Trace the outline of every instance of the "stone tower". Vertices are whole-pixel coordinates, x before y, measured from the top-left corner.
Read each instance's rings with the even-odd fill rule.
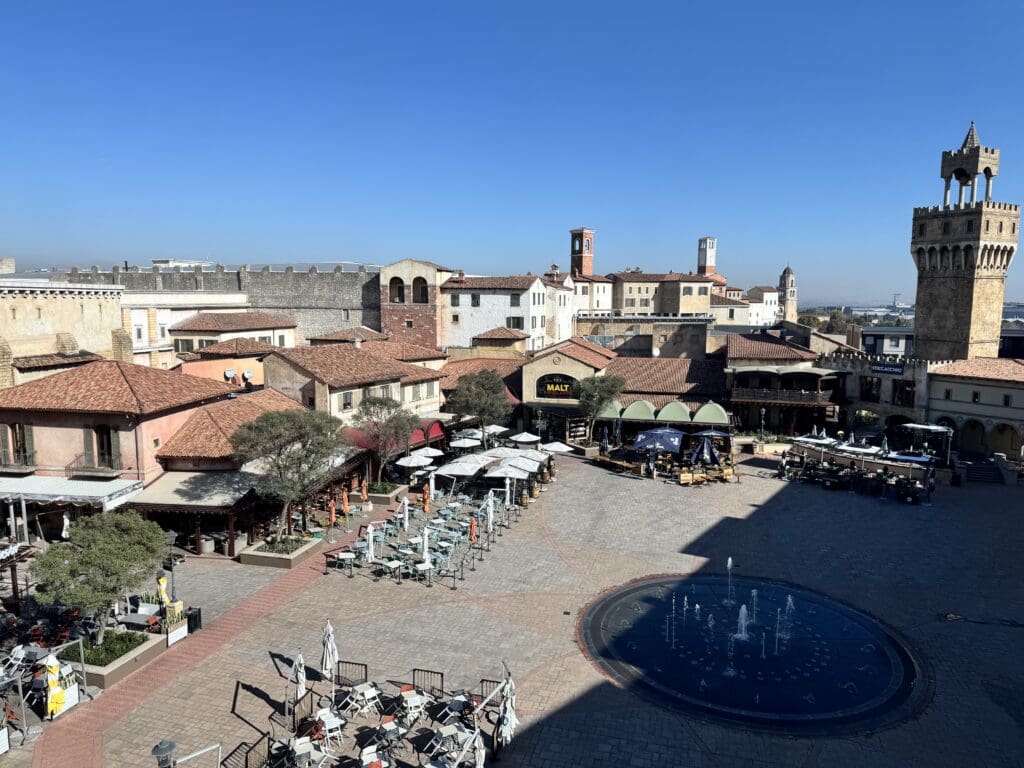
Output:
[[[933,360],[997,357],[998,351],[1006,275],[1017,246],[1020,215],[1020,205],[992,201],[992,183],[999,169],[999,150],[981,145],[973,122],[960,149],[942,152],[940,177],[944,180],[943,205],[914,209],[911,250],[918,272],[915,323],[915,356]],[[954,179],[959,185],[957,203],[950,204],[950,187]],[[980,176],[985,178],[984,200],[978,200],[977,186]],[[970,188],[970,199],[965,201],[965,191]]]
[[[797,291],[795,275],[791,268],[788,264],[780,275],[778,287],[781,321],[796,322],[798,318],[797,303]]]
[[[570,274],[588,276],[593,275],[593,259],[594,229],[588,228],[578,228],[570,230]]]
[[[705,236],[698,240],[697,274],[704,276],[708,276],[716,274],[717,241],[715,237]]]

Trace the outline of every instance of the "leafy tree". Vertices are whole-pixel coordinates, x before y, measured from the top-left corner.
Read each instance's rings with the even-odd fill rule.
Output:
[[[79,607],[85,612],[96,612],[99,625],[97,644],[102,644],[111,606],[128,590],[136,588],[154,573],[167,549],[165,534],[158,524],[145,520],[135,512],[110,512],[85,517],[71,524],[68,541],[55,543],[35,558],[29,569],[37,584],[36,599],[43,604],[60,604]]]
[[[412,432],[419,424],[419,418],[402,407],[399,402],[389,397],[370,397],[362,400],[355,415],[355,425],[367,435],[371,443],[378,462],[377,475],[377,483],[381,482],[385,464],[393,457],[406,449]]]
[[[834,334],[845,333],[847,329],[848,322],[840,310],[835,310],[830,313],[829,319],[825,327],[825,332]]]
[[[495,371],[488,368],[461,377],[455,390],[446,400],[445,408],[450,412],[465,416],[476,416],[480,418],[482,427],[491,424],[505,425],[511,413],[513,405],[507,397],[505,380]],[[488,437],[484,432],[484,441]]]
[[[347,442],[341,430],[341,421],[324,412],[298,409],[264,413],[238,428],[231,438],[236,460],[243,463],[259,459],[263,461],[263,474],[257,486],[257,491],[282,503],[276,539],[281,539],[287,521],[287,515],[290,504],[310,494],[326,482],[331,472],[330,460],[341,452]]]
[[[602,410],[606,407],[623,391],[626,382],[623,378],[615,376],[592,376],[579,381],[579,408],[587,423],[587,434],[592,442],[595,421]]]
[[[798,318],[798,322],[802,325],[808,326],[812,328],[818,328],[821,324],[820,318],[814,315],[802,315]]]

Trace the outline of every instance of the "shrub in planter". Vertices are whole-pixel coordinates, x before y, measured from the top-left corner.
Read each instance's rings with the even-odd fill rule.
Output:
[[[285,555],[290,554],[304,545],[307,540],[301,537],[284,537],[261,545],[258,549],[258,551],[274,554],[280,554]]]
[[[368,493],[385,495],[389,494],[397,488],[398,484],[383,481],[381,482],[369,483],[367,487]]]
[[[102,645],[93,645],[86,642],[84,649],[84,658],[86,664],[102,667],[109,664],[143,644],[150,637],[145,634],[137,632],[110,632],[105,635]],[[66,649],[59,654],[60,658],[67,661],[80,661],[77,647],[72,647]]]

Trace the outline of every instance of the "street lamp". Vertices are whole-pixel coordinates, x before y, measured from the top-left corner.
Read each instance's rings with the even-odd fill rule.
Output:
[[[156,760],[157,768],[173,768],[174,764],[173,753],[176,747],[175,742],[164,739],[151,749],[151,754]]]
[[[170,529],[166,532],[166,538],[168,545],[168,565],[171,575],[171,600],[177,602],[175,583],[175,567],[173,551],[174,544],[178,535],[174,530]]]
[[[765,440],[765,422],[766,408],[761,406],[760,411],[760,441],[763,443]]]

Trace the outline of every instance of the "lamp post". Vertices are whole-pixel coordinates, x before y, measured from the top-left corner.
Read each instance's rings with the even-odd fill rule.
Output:
[[[156,760],[157,768],[173,768],[174,764],[173,753],[176,747],[175,742],[165,739],[160,742],[151,749],[151,754]]]
[[[170,528],[166,533],[166,538],[168,545],[168,566],[171,576],[171,600],[177,602],[175,583],[175,567],[173,551],[173,547],[178,534]]]
[[[761,406],[760,411],[760,441],[763,443],[765,439],[765,424],[766,408]]]

